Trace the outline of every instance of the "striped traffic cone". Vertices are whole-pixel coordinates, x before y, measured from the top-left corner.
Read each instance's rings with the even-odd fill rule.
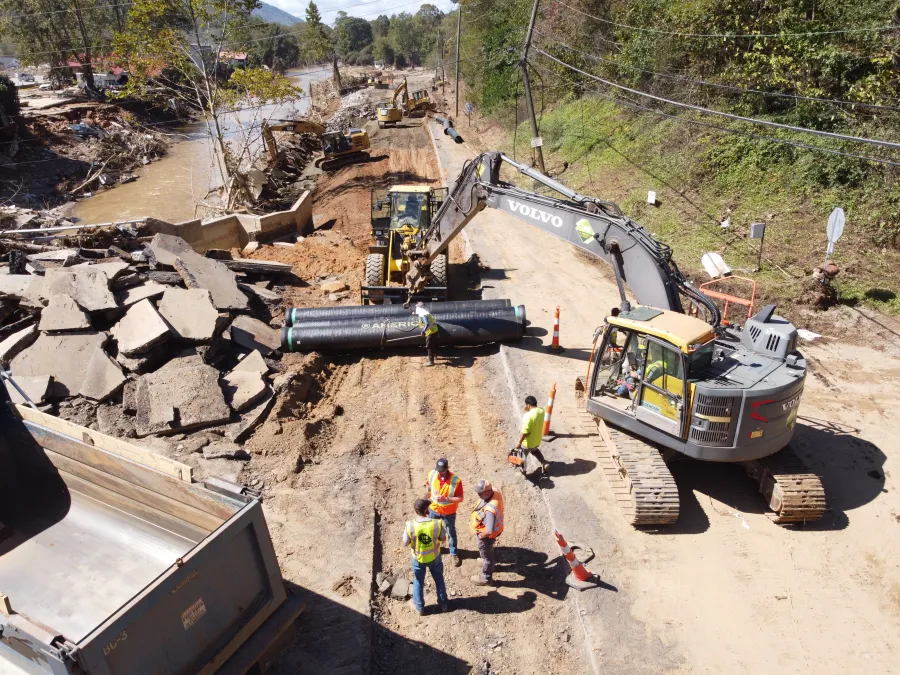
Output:
[[[542,439],[545,442],[549,442],[555,439],[556,435],[551,430],[551,420],[553,407],[557,388],[557,384],[554,382],[547,405],[545,409],[545,414]]]
[[[580,561],[576,557],[574,553],[563,537],[558,531],[554,529],[554,535],[558,545],[563,555],[567,561],[572,571],[566,578],[566,584],[580,591],[599,586],[599,579],[590,573]]]
[[[560,353],[565,350],[560,346],[559,341],[560,311],[560,307],[557,305],[555,312],[551,345],[547,348],[552,352],[556,353]]]

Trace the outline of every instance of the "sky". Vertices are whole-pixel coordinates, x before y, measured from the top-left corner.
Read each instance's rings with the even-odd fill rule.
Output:
[[[370,20],[381,14],[390,15],[402,12],[416,13],[421,5],[426,4],[426,0],[315,0],[325,23],[333,24],[337,12],[341,10],[346,11],[349,15],[364,18]],[[305,18],[305,9],[308,4],[309,0],[264,0],[269,4],[273,5],[301,19]],[[448,13],[454,6],[450,0],[431,0],[431,4]]]

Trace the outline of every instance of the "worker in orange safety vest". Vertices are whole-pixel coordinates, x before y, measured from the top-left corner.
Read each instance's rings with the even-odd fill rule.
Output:
[[[471,581],[477,585],[482,586],[491,584],[495,563],[495,546],[496,540],[504,530],[504,504],[502,494],[493,488],[490,482],[482,480],[475,485],[480,501],[471,514],[470,527],[476,533],[478,549],[482,563],[482,574],[471,577]]]
[[[425,485],[426,489],[425,497],[431,501],[430,508],[430,517],[443,520],[448,536],[448,544],[451,563],[456,567],[461,567],[461,560],[458,555],[456,529],[456,514],[459,503],[463,501],[463,488],[462,481],[449,470],[448,459],[442,458],[437,461],[434,471],[429,472]]]

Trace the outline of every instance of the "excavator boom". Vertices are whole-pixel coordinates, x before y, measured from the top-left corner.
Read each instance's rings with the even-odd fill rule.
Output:
[[[412,289],[422,284],[426,267],[448,248],[449,244],[484,207],[496,208],[552,234],[605,261],[614,268],[623,304],[627,306],[623,284],[628,285],[640,304],[683,312],[683,297],[704,309],[714,326],[719,324],[719,312],[715,304],[690,284],[681,274],[673,260],[671,248],[653,238],[649,232],[626,216],[613,203],[582,195],[499,152],[487,152],[467,163],[424,237],[425,244],[420,257],[412,267],[407,280]],[[533,193],[500,180],[500,169],[504,163],[562,195],[564,199]]]

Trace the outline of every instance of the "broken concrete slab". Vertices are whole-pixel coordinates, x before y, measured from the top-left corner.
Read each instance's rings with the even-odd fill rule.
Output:
[[[136,392],[137,384],[135,380],[129,380],[123,386],[122,409],[124,413],[131,415],[135,414],[137,410],[136,401]]]
[[[87,315],[69,295],[63,294],[52,295],[46,308],[42,311],[39,325],[39,329],[44,332],[89,330],[92,325]]]
[[[250,284],[238,283],[239,288],[246,293],[257,297],[264,302],[268,304],[279,304],[282,298],[280,294],[257,285]]]
[[[86,268],[90,268],[91,270],[100,272],[106,275],[107,279],[110,281],[114,280],[128,269],[129,263],[119,260],[97,263],[84,262],[74,266],[75,269]]]
[[[292,267],[290,264],[271,261],[267,261],[243,258],[228,260],[221,261],[223,265],[234,271],[255,273],[260,274],[287,274],[291,272]]]
[[[104,272],[88,267],[73,267],[48,270],[44,276],[43,296],[50,299],[55,295],[68,295],[81,307],[89,312],[108,310],[117,308],[117,304],[109,288],[109,281],[107,276]]]
[[[244,371],[257,373],[262,376],[266,375],[269,371],[269,367],[265,362],[262,355],[258,350],[254,350],[246,356],[232,369],[231,373]]]
[[[255,427],[265,419],[276,397],[271,391],[268,391],[260,402],[242,414],[240,423],[229,426],[225,434],[228,439],[236,443],[242,443],[249,437]]]
[[[170,268],[174,266],[175,261],[181,253],[193,250],[185,240],[173,235],[162,234],[160,233],[155,235],[146,248],[150,255],[152,262],[157,265],[161,265]]]
[[[0,275],[0,298],[10,298],[15,299],[31,307],[43,308],[45,278],[40,276],[19,274]]]
[[[52,396],[58,398],[77,395],[81,391],[90,362],[94,354],[98,352],[104,355],[103,346],[108,339],[106,333],[54,334],[41,333],[31,347],[12,359],[10,366],[14,376],[52,376],[54,380]]]
[[[36,261],[43,262],[54,261],[64,264],[72,258],[78,257],[78,249],[70,248],[62,249],[42,252],[27,255],[27,259],[32,262]]]
[[[261,373],[246,371],[232,371],[223,377],[224,390],[226,400],[235,411],[241,412],[258,402],[270,390]]]
[[[119,353],[129,357],[144,353],[165,340],[170,334],[168,326],[149,300],[145,299],[132,306],[125,315],[111,330],[111,334],[118,344]]]
[[[209,290],[215,307],[221,310],[238,310],[247,308],[247,299],[238,288],[235,274],[220,262],[197,254],[183,239],[169,235],[157,234],[147,248],[158,262],[172,266],[181,276],[188,288],[204,288]]]
[[[16,384],[28,397],[34,404],[38,405],[44,402],[49,395],[52,382],[52,377],[48,376],[17,376],[13,378]],[[6,381],[4,381],[11,402],[17,404],[25,404],[26,400],[13,385]]]
[[[172,355],[172,349],[170,343],[166,340],[146,352],[132,356],[127,356],[121,353],[116,356],[116,360],[123,368],[132,373],[143,374],[157,369],[170,359]]]
[[[202,449],[204,459],[222,459],[249,460],[251,456],[239,445],[225,441],[220,441],[215,443],[212,443]]]
[[[260,243],[257,241],[250,241],[242,250],[243,255],[248,255],[254,252],[260,248]]]
[[[124,385],[126,378],[118,365],[100,348],[93,351],[87,364],[83,381],[78,393],[82,396],[98,401],[103,401],[113,395]]]
[[[216,369],[203,363],[199,354],[187,357],[174,359],[155,372],[144,375],[139,379],[135,394],[137,411],[136,428],[138,436],[145,436],[154,433],[164,433],[182,431],[229,422],[231,414],[219,384],[219,374]]]
[[[183,283],[183,279],[177,272],[171,271],[151,271],[146,273],[147,278],[151,281],[157,282],[161,284],[176,286],[181,286]]]
[[[260,321],[249,316],[241,315],[232,322],[229,332],[234,343],[250,350],[259,350],[264,357],[281,347],[281,332],[272,328]]]
[[[218,261],[200,256],[192,252],[186,252],[176,259],[175,264],[176,271],[181,275],[187,288],[204,288],[208,290],[217,309],[226,311],[246,309],[248,305],[247,297],[238,288],[235,274]]]
[[[404,600],[408,598],[410,594],[410,582],[404,578],[398,578],[391,589],[390,593],[390,597],[399,600]]]
[[[150,280],[142,284],[127,289],[115,295],[116,300],[121,307],[127,308],[145,299],[154,300],[162,297],[168,286]]]
[[[6,364],[10,362],[18,355],[33,344],[38,337],[38,325],[32,324],[10,335],[0,343],[0,364]]]
[[[167,288],[159,305],[159,311],[162,316],[169,324],[176,334],[183,339],[198,342],[209,342],[214,337],[219,316],[217,309],[213,306],[211,296],[208,290],[199,288],[193,289]]]

